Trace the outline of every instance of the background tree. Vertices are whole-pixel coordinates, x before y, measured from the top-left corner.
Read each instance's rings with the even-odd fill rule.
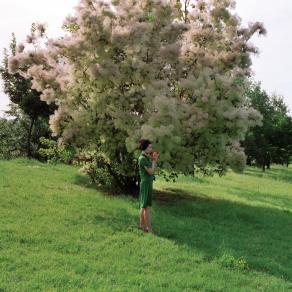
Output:
[[[25,125],[23,122],[23,120],[13,119],[0,118],[0,159],[11,159],[19,156],[23,156],[25,153],[24,151],[26,144],[27,139]]]
[[[247,133],[247,136],[243,144],[248,158],[248,164],[251,164],[253,160],[258,165],[262,167],[264,172],[266,168],[270,168],[271,163],[289,163],[289,158],[291,155],[291,145],[292,147],[291,133],[292,129],[291,124],[291,118],[289,115],[287,106],[284,102],[283,97],[275,95],[269,96],[261,87],[260,83],[251,83],[247,91],[247,97],[248,95],[250,105],[261,113],[263,117],[262,126],[256,126]]]
[[[22,111],[17,104],[10,103],[9,108],[5,113],[5,117],[1,118],[0,135],[1,142],[0,143],[0,159],[10,159],[15,158],[19,156],[27,156],[27,143],[29,130],[31,123],[29,116]],[[35,124],[34,130],[31,135],[31,151],[34,157],[38,159],[42,159],[41,155],[39,155],[38,150],[41,144],[39,140],[41,136],[51,136],[48,127],[48,123],[43,119],[38,119]]]
[[[97,161],[114,179],[113,183],[118,185],[122,189],[130,192],[137,189],[137,169],[135,168],[137,155],[137,142],[142,137],[152,140],[155,148],[160,151],[160,166],[169,171],[181,172],[187,174],[194,172],[194,166],[200,169],[210,165],[222,173],[230,166],[235,170],[241,171],[245,164],[245,156],[240,144],[250,126],[260,124],[261,115],[246,104],[244,88],[251,66],[250,53],[257,53],[256,48],[250,43],[250,39],[255,33],[264,34],[265,30],[260,23],[251,24],[247,27],[242,27],[239,17],[232,12],[234,1],[195,1],[187,14],[188,21],[179,20],[177,1],[132,0],[104,2],[106,1],[81,0],[76,9],[76,14],[66,18],[64,25],[69,27],[68,32],[64,37],[57,39],[49,39],[44,46],[40,46],[44,32],[44,26],[38,23],[36,32],[28,36],[28,44],[18,49],[18,53],[9,60],[10,72],[17,72],[26,78],[32,78],[32,88],[41,93],[40,98],[48,103],[54,102],[59,106],[50,119],[50,125],[53,132],[62,141],[70,141],[78,147],[86,147],[99,153]],[[36,49],[30,49],[31,43]]]
[[[25,148],[28,157],[30,157],[37,153],[32,150],[32,140],[36,140],[43,135],[47,136],[49,134],[48,121],[49,115],[52,114],[56,107],[53,105],[49,105],[40,99],[40,93],[37,91],[31,88],[31,78],[26,79],[18,73],[10,73],[8,70],[8,58],[17,54],[16,49],[17,45],[15,36],[13,33],[10,45],[10,53],[4,48],[4,54],[3,65],[0,70],[4,85],[4,91],[9,97],[11,102],[18,105],[21,110],[29,117],[29,124],[27,128],[27,140]],[[35,30],[34,24],[32,27],[32,34]],[[20,43],[19,48],[24,47]],[[35,126],[35,133],[32,132]],[[37,137],[33,137],[33,135],[37,135]]]
[[[288,168],[290,162],[290,158],[292,155],[292,119],[290,115],[289,116],[289,111],[287,106],[284,101],[283,97],[275,94],[271,96],[271,102],[273,110],[272,121],[273,128],[270,133],[270,142],[273,146],[274,150],[272,156],[272,162],[277,163],[286,164]]]

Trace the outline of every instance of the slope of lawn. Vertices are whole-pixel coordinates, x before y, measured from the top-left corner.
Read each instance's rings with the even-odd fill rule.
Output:
[[[274,166],[264,174],[259,170],[250,167],[242,174],[229,173],[223,178],[218,177],[202,178],[180,177],[177,183],[167,183],[159,179],[155,181],[156,196],[152,210],[152,218],[154,234],[147,234],[137,229],[138,221],[138,203],[136,199],[125,196],[116,197],[107,195],[89,185],[87,177],[78,173],[77,168],[66,165],[48,165],[33,160],[17,159],[10,161],[0,161],[0,291],[203,291],[292,291],[292,168]]]

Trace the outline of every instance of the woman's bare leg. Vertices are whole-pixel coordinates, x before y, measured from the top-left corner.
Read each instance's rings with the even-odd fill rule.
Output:
[[[147,219],[146,208],[143,208],[143,220],[145,221],[143,221],[145,225],[144,226],[144,230],[148,229],[147,228]]]
[[[145,214],[144,216],[145,210],[145,208],[140,208],[140,226],[141,228],[145,228],[145,227],[147,224],[145,220]]]
[[[150,214],[151,208],[149,207],[146,208],[146,212],[147,222],[146,220],[147,224],[147,227],[149,232],[152,232],[151,220],[151,216]]]

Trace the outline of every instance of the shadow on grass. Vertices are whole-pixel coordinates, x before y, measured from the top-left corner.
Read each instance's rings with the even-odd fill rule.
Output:
[[[275,276],[287,279],[292,280],[292,212],[273,208],[255,207],[225,200],[221,200],[208,198],[201,194],[191,193],[187,193],[184,191],[176,190],[176,195],[179,199],[173,204],[166,206],[163,201],[157,200],[156,221],[160,231],[158,235],[175,241],[176,243],[188,246],[195,251],[200,250],[204,252],[207,260],[213,260],[217,257],[219,257],[225,252],[231,253],[237,259],[242,258],[247,262],[250,269],[268,273]],[[164,217],[163,223],[157,218]]]
[[[261,169],[254,167],[250,167],[244,171],[244,174],[247,175],[261,177],[265,177],[270,179],[283,181],[285,182],[292,183],[292,172],[291,168],[273,168],[273,166],[272,165],[270,169],[267,169],[264,173]]]
[[[271,207],[277,207],[281,208],[285,210],[286,209],[292,208],[292,202],[291,198],[286,194],[277,193],[279,194],[273,194],[268,192],[266,193],[262,191],[250,191],[241,187],[233,187],[230,189],[230,193],[234,195],[242,198],[242,197],[252,202],[258,202],[271,205]]]
[[[97,186],[96,184],[92,183],[89,177],[85,175],[77,174],[76,174],[74,178],[73,183],[79,186],[95,190],[108,196],[116,196],[120,194],[118,193],[113,193],[112,190],[109,189],[103,186]]]
[[[197,194],[197,196],[193,196],[190,192],[175,188],[166,188],[163,190],[155,190],[154,194],[155,200],[156,200],[158,204],[162,204],[175,205],[180,202],[183,201],[192,201],[209,200],[209,197],[204,194]]]
[[[236,259],[244,259],[247,263],[249,269],[266,273],[292,281],[292,233],[292,212],[270,208],[256,207],[229,201],[209,198],[203,194],[192,193],[176,189],[169,189],[165,191],[156,191],[156,197],[152,212],[153,229],[156,236],[171,240],[185,248],[186,246],[194,253],[201,251],[205,254],[205,261],[212,261],[226,253],[230,254]],[[123,232],[132,231],[131,226],[138,224],[138,208],[136,216],[130,215],[126,209],[116,208],[110,212],[108,210],[103,213],[97,214],[95,219],[97,224],[103,223],[111,228],[112,232]]]
[[[288,210],[282,210],[274,208],[252,206],[240,203],[224,200],[211,198],[202,193],[192,192],[174,188],[167,188],[163,190],[154,190],[154,205],[152,209],[152,219],[155,236],[166,238],[180,245],[189,247],[191,251],[195,253],[200,251],[204,253],[206,261],[212,261],[226,253],[230,254],[237,259],[243,258],[247,263],[249,269],[270,274],[279,278],[283,277],[287,280],[292,281],[292,212]],[[121,208],[100,211],[95,217],[96,224],[101,224],[111,232],[132,232],[138,226],[138,207],[137,215],[129,214],[128,210]],[[230,193],[236,194],[260,201],[268,202],[270,196],[260,192],[247,194],[245,189],[230,188]],[[89,184],[89,178],[79,175],[75,179],[76,184],[104,191]],[[278,207],[277,198],[272,198],[272,204]],[[256,171],[251,175],[256,175]],[[283,207],[282,203],[279,207]]]

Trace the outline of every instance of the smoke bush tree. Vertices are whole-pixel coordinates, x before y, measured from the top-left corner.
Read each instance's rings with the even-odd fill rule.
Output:
[[[137,141],[142,137],[152,139],[154,148],[160,151],[160,166],[165,170],[180,172],[186,174],[193,173],[194,167],[203,168],[210,165],[224,173],[228,166],[235,170],[243,170],[246,158],[240,144],[249,128],[260,123],[261,115],[255,110],[247,105],[244,90],[247,78],[250,74],[251,61],[250,54],[258,52],[249,40],[255,33],[264,34],[265,30],[260,22],[243,27],[240,19],[233,11],[235,3],[231,0],[188,1],[188,13],[181,13],[185,17],[180,17],[178,1],[170,0],[114,0],[110,1],[94,0],[81,0],[74,15],[66,17],[64,27],[68,29],[66,35],[57,39],[48,39],[45,35],[45,26],[38,24],[35,31],[27,37],[26,43],[18,45],[17,54],[9,60],[10,72],[18,72],[27,78],[32,78],[32,88],[41,92],[40,98],[49,104],[53,102],[59,107],[50,118],[50,125],[54,135],[63,141],[69,141],[78,147],[85,147],[102,153],[103,162],[114,181],[120,188],[129,192],[135,192],[137,185],[137,171],[136,167]]]

